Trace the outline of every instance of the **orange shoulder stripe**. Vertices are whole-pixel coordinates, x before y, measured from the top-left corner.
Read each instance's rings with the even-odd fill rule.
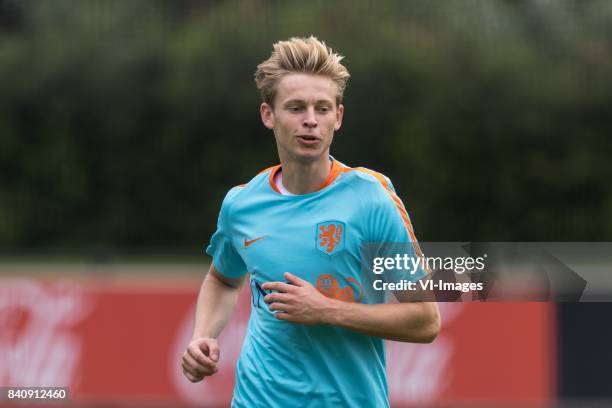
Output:
[[[406,228],[412,241],[414,250],[419,257],[424,256],[417,241],[414,233],[413,228],[406,210],[404,206],[398,196],[394,193],[386,179],[383,175],[374,171],[364,168],[361,167],[352,169],[358,171],[374,176],[381,184],[385,190],[392,198],[400,214]],[[349,169],[344,171],[350,171]]]

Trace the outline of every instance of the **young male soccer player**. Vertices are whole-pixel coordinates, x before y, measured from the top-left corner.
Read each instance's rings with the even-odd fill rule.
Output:
[[[240,288],[249,273],[253,300],[250,321],[236,371],[236,382],[232,407],[388,407],[384,339],[423,343],[431,342],[437,335],[440,325],[437,304],[424,302],[386,303],[380,294],[372,294],[371,283],[361,269],[362,247],[369,242],[405,243],[419,251],[406,210],[386,177],[370,170],[347,167],[331,157],[329,152],[334,132],[340,128],[344,112],[341,101],[349,73],[340,62],[342,58],[314,37],[292,39],[275,44],[271,57],[259,65],[255,77],[263,100],[260,111],[263,124],[274,132],[281,164],[263,171],[246,184],[231,189],[223,201],[216,230],[206,251],[214,260],[199,292],[194,333],[182,360],[184,375],[194,383],[216,372],[221,348],[216,339],[232,314]]]

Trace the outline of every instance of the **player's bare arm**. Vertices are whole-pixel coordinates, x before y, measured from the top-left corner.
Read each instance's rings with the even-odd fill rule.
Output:
[[[187,348],[182,357],[182,366],[184,375],[192,382],[197,382],[208,376],[212,375],[218,371],[217,364],[219,360],[220,350],[217,338],[231,316],[236,305],[240,289],[245,279],[232,279],[224,277],[218,273],[212,264],[210,269],[201,286],[197,302],[194,332]]]
[[[289,283],[277,282],[268,282],[263,285],[263,289],[277,291],[266,296],[265,300],[269,305],[270,310],[279,311],[275,315],[277,319],[303,324],[331,324],[360,332],[369,335],[397,341],[420,343],[431,343],[437,336],[440,329],[440,318],[436,302],[412,302],[375,305],[345,302],[329,298],[320,293],[312,284],[289,273],[285,273],[285,277]]]

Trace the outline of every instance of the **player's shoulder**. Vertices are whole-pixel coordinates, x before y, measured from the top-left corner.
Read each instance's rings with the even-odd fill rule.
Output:
[[[395,209],[401,200],[397,195],[393,185],[389,177],[382,173],[365,167],[345,168],[344,175],[346,178],[346,182],[354,192],[355,197],[358,197],[359,202],[366,208],[375,211],[382,209],[388,210]]]
[[[270,174],[281,165],[276,165],[264,169],[258,172],[252,179],[245,183],[232,187],[227,193],[222,205],[227,206],[240,200],[245,197],[262,190],[262,188],[266,188],[269,184]]]
[[[387,176],[382,173],[375,171],[365,167],[349,167],[345,166],[344,171],[348,183],[362,191],[371,193],[373,192],[389,194],[389,193],[396,194],[391,180]]]

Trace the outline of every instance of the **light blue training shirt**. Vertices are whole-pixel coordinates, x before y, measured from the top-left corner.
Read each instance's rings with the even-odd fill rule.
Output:
[[[362,249],[369,243],[403,243],[413,253],[421,254],[407,213],[388,178],[379,173],[363,168],[349,168],[333,158],[330,175],[322,187],[316,192],[300,195],[282,195],[273,182],[275,174],[282,169],[280,165],[264,170],[245,185],[232,188],[225,197],[220,212],[217,229],[206,251],[213,259],[214,266],[222,276],[237,278],[249,273],[252,302],[251,315],[241,354],[236,366],[236,384],[231,407],[377,407],[389,407],[384,340],[335,326],[325,325],[302,325],[276,319],[263,299],[267,293],[260,288],[267,281],[285,281],[284,272],[288,271],[309,282],[325,295],[340,300],[372,304],[386,302],[385,292],[373,290],[373,280],[389,278],[374,274],[363,258]],[[423,270],[415,274],[407,274],[406,278],[416,281],[424,275]]]

